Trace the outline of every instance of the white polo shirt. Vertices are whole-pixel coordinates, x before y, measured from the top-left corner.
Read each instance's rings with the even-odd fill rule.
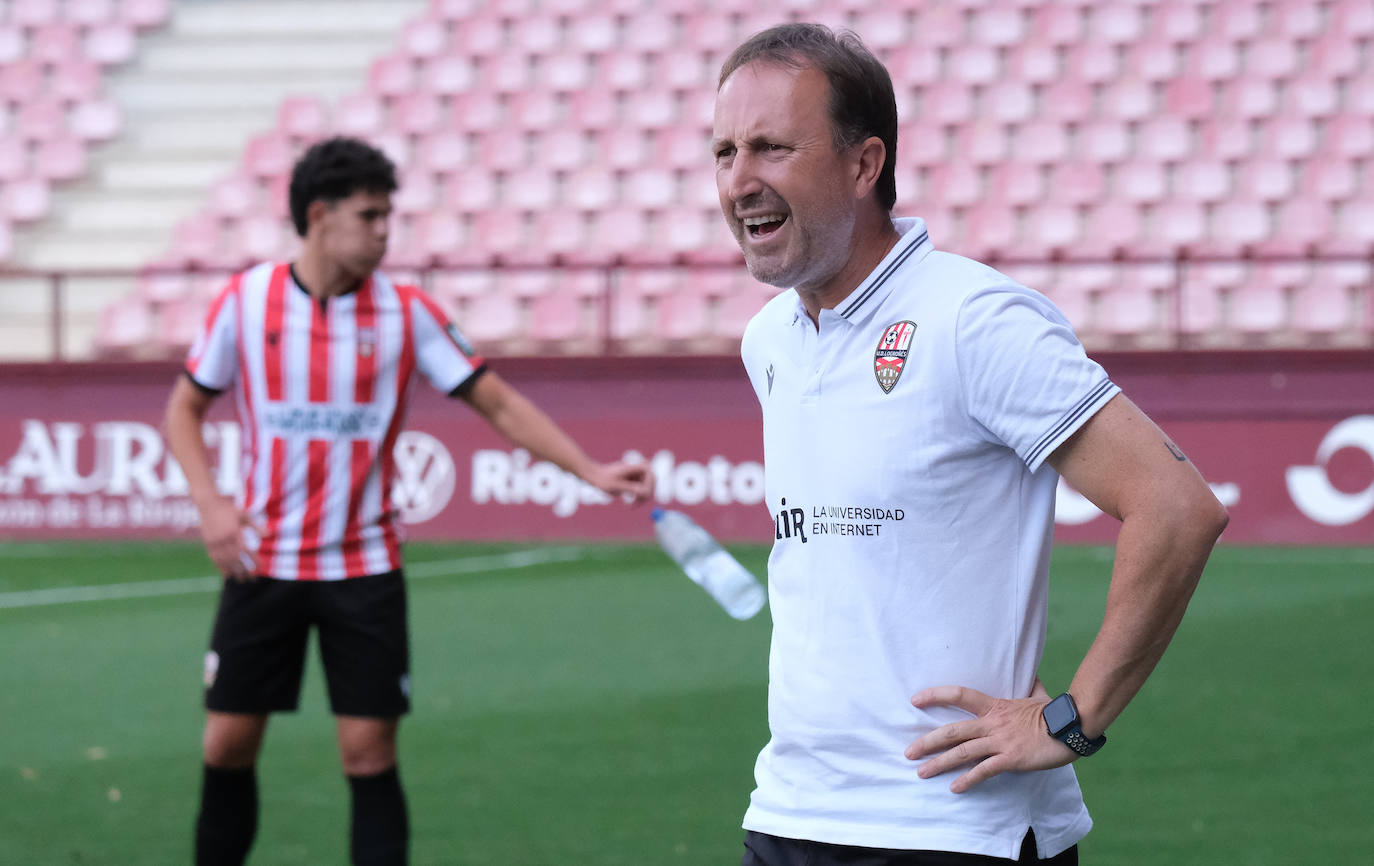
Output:
[[[1092,826],[1072,768],[1000,775],[959,796],[948,791],[953,774],[922,781],[903,751],[910,742],[941,724],[969,717],[957,709],[917,710],[909,698],[925,687],[962,684],[1002,698],[1029,696],[1044,647],[1056,475],[1043,461],[1119,390],[1087,356],[1068,322],[1049,300],[981,263],[933,249],[922,220],[899,219],[900,241],[863,284],[813,326],[794,290],[771,300],[746,328],[741,355],[763,410],[767,502],[774,515],[776,540],[769,559],[769,589],[774,627],[770,657],[769,742],[760,755],[745,828],[784,837],[883,848],[956,851],[1015,859],[1028,827],[1034,828],[1041,858],[1055,855],[1081,839]]]

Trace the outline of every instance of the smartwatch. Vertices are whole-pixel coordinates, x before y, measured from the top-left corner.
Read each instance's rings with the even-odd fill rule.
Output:
[[[1087,757],[1098,751],[1106,742],[1105,733],[1092,740],[1083,734],[1081,720],[1076,706],[1070,694],[1066,692],[1051,700],[1041,711],[1051,737],[1058,739],[1080,756]]]

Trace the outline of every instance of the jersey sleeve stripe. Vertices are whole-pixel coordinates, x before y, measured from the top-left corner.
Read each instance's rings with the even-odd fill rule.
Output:
[[[1062,417],[1058,423],[1038,441],[1028,454],[1025,462],[1034,472],[1053,448],[1058,445],[1080,426],[1086,419],[1106,402],[1106,398],[1115,394],[1119,389],[1109,380],[1103,380]]]

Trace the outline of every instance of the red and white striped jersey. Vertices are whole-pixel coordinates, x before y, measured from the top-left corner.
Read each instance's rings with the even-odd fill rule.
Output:
[[[393,450],[403,422],[409,388],[417,369],[440,391],[452,392],[480,371],[484,364],[434,301],[417,287],[394,284],[378,271],[359,290],[318,302],[295,282],[288,264],[265,263],[233,277],[211,306],[203,329],[189,352],[186,370],[195,383],[214,392],[234,387],[244,442],[242,504],[264,531],[257,548],[259,573],[280,579],[331,580],[383,573],[400,567],[400,533],[390,494],[395,471]]]

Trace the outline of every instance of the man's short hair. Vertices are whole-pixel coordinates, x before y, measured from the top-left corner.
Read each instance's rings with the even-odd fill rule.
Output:
[[[740,45],[724,62],[718,82],[718,88],[739,68],[750,63],[762,61],[794,69],[813,67],[825,74],[830,87],[829,111],[836,150],[845,150],[872,136],[880,138],[888,151],[876,185],[879,203],[890,212],[896,201],[895,165],[897,153],[897,113],[891,77],[885,67],[867,48],[856,34],[848,30],[834,31],[823,25],[807,23],[787,23],[759,32]]]
[[[312,202],[321,200],[332,204],[360,191],[390,194],[398,188],[395,166],[383,152],[359,139],[347,137],[334,137],[314,143],[294,165],[289,188],[289,204],[292,221],[299,236],[304,237],[307,232],[307,210]]]

